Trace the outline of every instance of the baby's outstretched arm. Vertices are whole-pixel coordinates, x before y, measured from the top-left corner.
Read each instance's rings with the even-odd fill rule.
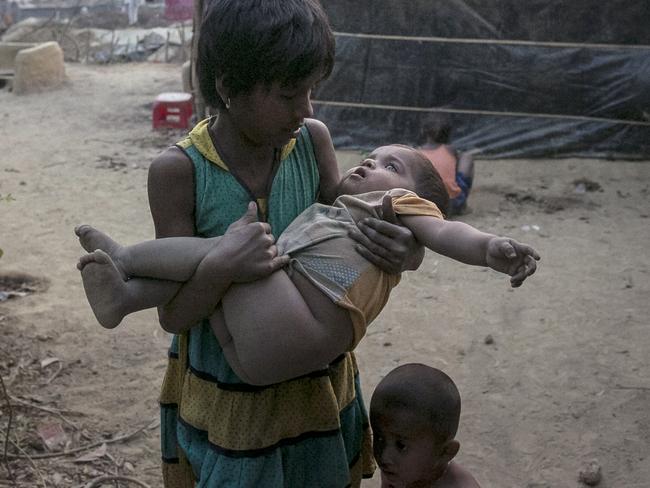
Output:
[[[494,236],[489,240],[486,255],[486,262],[487,266],[497,271],[510,275],[512,287],[519,287],[528,276],[534,274],[537,266],[536,262],[541,258],[536,250],[529,246],[510,238]]]
[[[464,263],[473,265],[486,266],[511,276],[511,286],[516,287],[521,285],[525,279],[536,271],[536,263],[540,258],[539,254],[531,247],[509,238],[499,237],[492,234],[482,232],[467,224],[456,221],[446,221],[427,216],[412,216],[406,215],[400,217],[405,226],[409,227],[416,236],[417,240],[433,251]]]

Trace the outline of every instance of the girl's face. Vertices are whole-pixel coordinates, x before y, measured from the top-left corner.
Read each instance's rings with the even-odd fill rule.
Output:
[[[413,191],[416,186],[414,170],[416,164],[414,160],[415,155],[413,150],[407,147],[392,145],[377,148],[357,166],[353,167],[344,174],[339,185],[338,194],[358,194],[373,191],[384,191],[396,188],[402,188]]]
[[[259,83],[248,93],[239,95],[231,99],[229,113],[233,121],[246,139],[254,145],[270,145],[274,147],[281,147],[297,136],[305,119],[314,116],[310,96],[313,88],[320,79],[320,74],[316,73],[291,86],[283,86],[278,81],[269,86]]]

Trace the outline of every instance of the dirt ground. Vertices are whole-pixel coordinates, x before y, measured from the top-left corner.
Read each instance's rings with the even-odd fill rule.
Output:
[[[570,159],[566,160],[478,160],[476,185],[465,221],[487,231],[509,235],[534,245],[543,257],[537,274],[520,289],[511,290],[505,278],[487,270],[465,267],[429,252],[419,271],[407,274],[357,350],[366,400],[381,377],[398,364],[420,361],[444,369],[458,384],[463,400],[459,459],[485,487],[563,488],[580,486],[579,471],[594,459],[602,469],[601,488],[650,487],[650,337],[649,331],[650,293],[650,163]],[[159,92],[181,89],[180,68],[174,65],[144,64],[89,66],[68,64],[69,85],[57,91],[22,97],[0,90],[0,246],[5,252],[0,261],[0,299],[19,294],[0,303],[0,370],[7,393],[0,391],[0,435],[3,441],[9,428],[9,452],[24,456],[14,460],[0,452],[0,486],[10,486],[7,463],[20,487],[81,486],[102,475],[130,476],[153,487],[160,486],[157,416],[157,397],[164,370],[169,336],[158,327],[154,311],[134,314],[113,332],[98,327],[85,300],[75,262],[81,252],[72,230],[81,221],[94,224],[127,244],[153,237],[146,196],[147,164],[162,148],[180,138],[180,131],[151,132],[151,103]],[[60,426],[65,433],[55,452],[64,444],[78,452],[48,458],[37,432]],[[341,152],[341,165],[349,164],[357,156]],[[378,487],[377,476],[363,487]]]

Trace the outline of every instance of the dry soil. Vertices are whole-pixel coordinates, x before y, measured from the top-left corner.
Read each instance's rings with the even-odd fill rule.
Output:
[[[395,366],[408,362],[422,362],[444,369],[457,383],[463,399],[459,461],[471,470],[484,487],[576,488],[580,469],[595,458],[602,470],[601,488],[650,487],[650,337],[649,331],[650,265],[650,163],[565,158],[561,160],[478,160],[470,213],[461,219],[487,231],[509,235],[535,246],[542,256],[538,272],[521,289],[511,290],[506,278],[488,270],[463,266],[429,252],[419,271],[407,273],[357,351],[367,401],[380,378]],[[182,137],[180,131],[153,132],[151,128],[151,105],[158,92],[181,90],[180,66],[156,64],[90,66],[67,64],[69,84],[57,91],[21,97],[0,90],[0,249],[0,287],[12,297],[0,303],[0,373],[13,404],[11,427],[6,395],[0,390],[0,434],[19,444],[32,459],[11,460],[10,465],[21,486],[76,486],[107,473],[134,477],[155,487],[160,485],[158,431],[148,424],[157,418],[157,397],[164,370],[169,336],[158,327],[154,311],[135,313],[113,332],[98,327],[86,303],[75,263],[81,252],[72,230],[77,223],[92,223],[127,244],[153,237],[146,195],[147,165],[160,150]],[[100,450],[84,450],[70,456],[40,459],[44,451],[36,429],[53,424],[62,426],[70,449],[98,442]],[[100,443],[149,425],[125,441],[108,443],[104,452]],[[340,152],[341,167],[351,164],[358,155]],[[8,486],[6,466],[0,468],[0,486]],[[378,487],[377,476],[363,487]]]

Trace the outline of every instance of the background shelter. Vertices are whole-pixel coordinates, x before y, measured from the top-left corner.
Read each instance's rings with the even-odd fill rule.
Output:
[[[333,74],[315,93],[315,115],[328,125],[337,148],[368,149],[387,142],[416,143],[423,119],[432,111],[447,112],[454,127],[453,143],[461,149],[480,148],[483,157],[597,157],[635,159],[650,159],[650,2],[631,0],[592,1],[586,0],[368,0],[322,0],[337,36],[337,58]]]

